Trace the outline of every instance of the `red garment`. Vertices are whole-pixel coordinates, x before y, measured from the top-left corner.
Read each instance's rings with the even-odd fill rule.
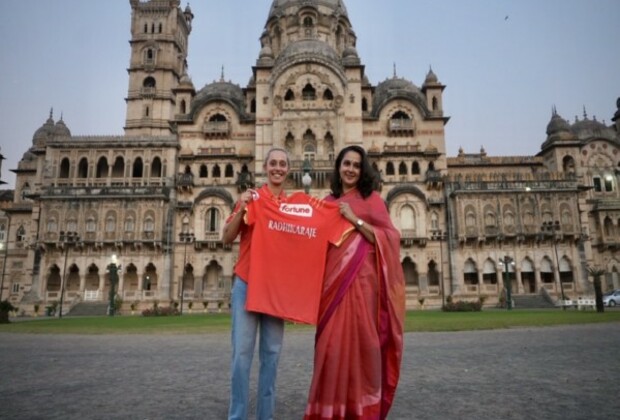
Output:
[[[247,282],[249,277],[250,265],[250,243],[253,227],[242,223],[240,227],[240,238],[238,260],[234,267],[234,273],[242,279]],[[284,192],[283,192],[277,197],[273,194],[266,184],[257,190],[258,196],[270,201],[279,202],[284,201],[286,198]],[[241,203],[237,203],[232,214],[227,218],[226,223],[229,223],[230,221],[239,210]]]
[[[341,197],[338,201],[349,203],[354,213],[372,227],[375,235],[375,246],[367,241],[361,233],[352,233],[341,246],[329,248],[315,344],[314,370],[304,420],[342,419],[385,419],[392,405],[399,377],[403,350],[403,326],[405,310],[405,298],[404,277],[400,260],[400,235],[391,222],[385,203],[376,192],[364,200],[356,190]]]
[[[329,203],[309,196],[303,193],[295,193],[287,198],[286,203],[279,204],[271,200],[257,199],[247,205],[246,222],[253,229],[250,252],[251,258],[246,309],[301,323],[316,324],[325,265],[325,258],[329,242],[339,244],[342,240],[345,233],[354,229],[350,222],[343,218],[336,203]]]

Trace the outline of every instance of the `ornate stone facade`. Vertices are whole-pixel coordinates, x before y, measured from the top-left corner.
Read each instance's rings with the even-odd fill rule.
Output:
[[[445,87],[431,69],[420,87],[396,74],[375,86],[368,81],[356,49],[356,36],[342,0],[273,0],[261,39],[261,48],[250,82],[244,87],[222,80],[196,90],[186,71],[187,47],[194,15],[188,6],[181,10],[179,1],[132,1],[129,79],[125,136],[74,137],[62,119],[54,121],[53,114],[34,134],[32,144],[18,164],[15,195],[0,217],[0,232],[9,244],[3,259],[4,295],[28,312],[35,302],[50,303],[64,297],[67,309],[84,300],[106,300],[111,285],[105,269],[114,253],[123,264],[117,291],[127,305],[135,301],[145,308],[153,303],[192,302],[195,309],[227,308],[238,245],[224,246],[220,240],[222,227],[240,191],[263,182],[262,163],[270,147],[283,147],[291,153],[292,167],[287,189],[302,189],[302,175],[308,170],[313,180],[312,194],[326,196],[336,153],[347,144],[363,144],[382,179],[381,192],[402,235],[401,259],[407,282],[409,308],[417,308],[424,297],[426,307],[439,306],[448,296],[469,301],[485,296],[487,304],[496,304],[509,277],[514,295],[544,293],[554,299],[562,292],[573,297],[593,294],[586,268],[593,265],[607,269],[606,287],[619,287],[620,203],[618,183],[620,110],[609,127],[585,115],[571,125],[553,110],[545,141],[536,156],[489,157],[484,151],[447,158],[444,127],[450,119],[444,113],[442,94]],[[506,268],[497,263],[507,256],[515,262]]]

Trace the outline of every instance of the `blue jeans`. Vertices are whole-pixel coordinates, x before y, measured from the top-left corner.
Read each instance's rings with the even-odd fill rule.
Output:
[[[235,276],[232,292],[232,330],[231,334],[232,348],[231,375],[231,393],[228,420],[246,420],[248,415],[249,399],[249,387],[250,373],[257,333],[260,327],[259,356],[260,364],[257,397],[257,420],[272,420],[275,406],[275,387],[278,363],[283,339],[284,323],[282,319],[263,314],[245,311],[247,288],[247,283],[237,276]]]

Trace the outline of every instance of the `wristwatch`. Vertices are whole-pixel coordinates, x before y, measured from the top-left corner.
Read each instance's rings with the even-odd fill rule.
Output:
[[[363,220],[359,219],[355,222],[355,224],[358,229],[362,227],[363,227],[364,223]]]

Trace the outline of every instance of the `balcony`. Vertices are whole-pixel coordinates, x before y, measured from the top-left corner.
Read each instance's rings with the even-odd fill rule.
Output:
[[[388,124],[388,128],[390,135],[399,136],[413,136],[415,133],[415,128],[413,120],[409,119],[391,119]]]
[[[228,137],[230,133],[230,123],[227,121],[208,121],[203,124],[203,132],[206,137]]]

